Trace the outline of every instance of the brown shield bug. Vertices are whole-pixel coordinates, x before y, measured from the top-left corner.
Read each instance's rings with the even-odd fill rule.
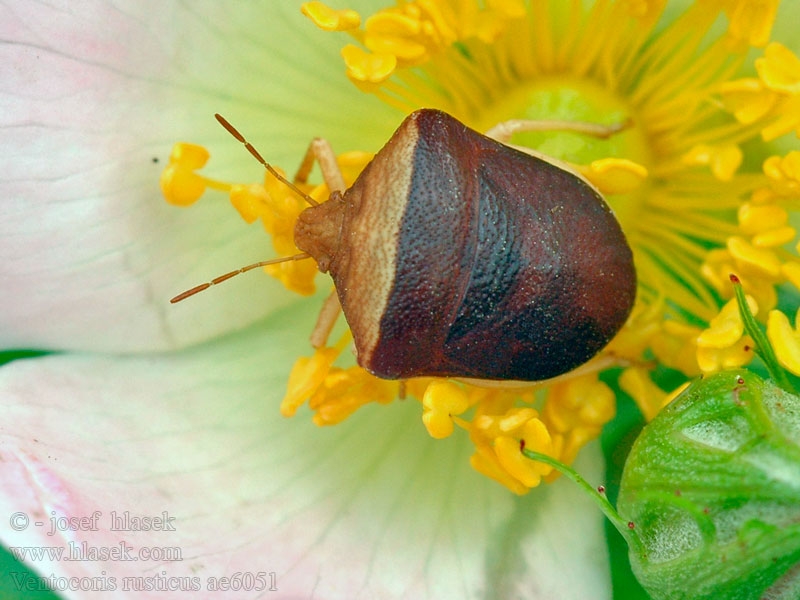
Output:
[[[331,273],[337,293],[326,302],[312,338],[314,346],[323,345],[341,307],[352,332],[359,365],[379,377],[393,379],[420,376],[448,376],[480,379],[536,381],[556,377],[588,361],[606,345],[626,321],[635,299],[636,281],[632,253],[616,219],[597,189],[569,169],[476,132],[442,111],[423,108],[408,117],[347,190],[329,145],[321,139],[313,142],[294,182],[305,181],[315,158],[331,191],[329,201],[309,207],[301,214],[295,229],[295,244],[305,253],[276,261],[314,257],[321,271]],[[514,121],[492,129],[495,137],[508,139],[513,130],[572,129],[605,137],[624,126]],[[225,120],[217,118],[270,171],[305,196],[267,164],[254,148]],[[174,298],[176,302],[234,275],[274,260],[236,270]]]

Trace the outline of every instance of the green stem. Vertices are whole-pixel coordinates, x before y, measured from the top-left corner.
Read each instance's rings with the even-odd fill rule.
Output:
[[[788,378],[784,369],[780,366],[771,344],[752,314],[747,303],[739,278],[731,273],[730,278],[732,283],[740,314],[747,334],[754,340],[755,346],[754,351],[762,360],[775,383],[788,392],[793,394],[797,393]]]
[[[642,548],[641,541],[630,523],[622,519],[608,499],[590,484],[575,470],[550,456],[523,448],[522,453],[528,458],[551,466],[575,483],[586,492],[623,537],[631,548],[641,553]]]

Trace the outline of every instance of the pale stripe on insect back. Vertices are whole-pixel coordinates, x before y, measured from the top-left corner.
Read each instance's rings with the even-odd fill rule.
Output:
[[[394,145],[392,152],[380,152],[362,175],[363,187],[356,185],[347,194],[348,205],[346,212],[353,211],[354,215],[348,226],[346,218],[340,248],[369,248],[374,252],[350,252],[346,290],[338,289],[345,305],[348,301],[358,305],[358,310],[345,311],[359,352],[359,364],[368,364],[379,337],[381,318],[385,311],[394,280],[400,228],[408,197],[414,169],[414,158],[418,137],[417,124],[412,120],[407,120],[402,130],[397,132],[387,146]]]

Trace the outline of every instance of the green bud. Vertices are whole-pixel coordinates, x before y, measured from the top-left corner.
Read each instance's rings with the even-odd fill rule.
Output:
[[[646,426],[631,450],[624,469],[617,506],[620,517],[634,528],[628,534],[631,564],[636,577],[654,599],[800,599],[800,398],[745,370],[722,372],[695,382]]]

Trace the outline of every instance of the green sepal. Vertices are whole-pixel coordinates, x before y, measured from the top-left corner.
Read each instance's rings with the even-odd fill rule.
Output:
[[[764,363],[770,375],[778,385],[788,392],[797,393],[788,378],[786,372],[781,366],[776,356],[773,348],[764,332],[756,321],[748,306],[742,286],[737,276],[733,275],[730,276],[739,310],[743,323],[745,331],[753,340],[755,344],[754,350]]]

